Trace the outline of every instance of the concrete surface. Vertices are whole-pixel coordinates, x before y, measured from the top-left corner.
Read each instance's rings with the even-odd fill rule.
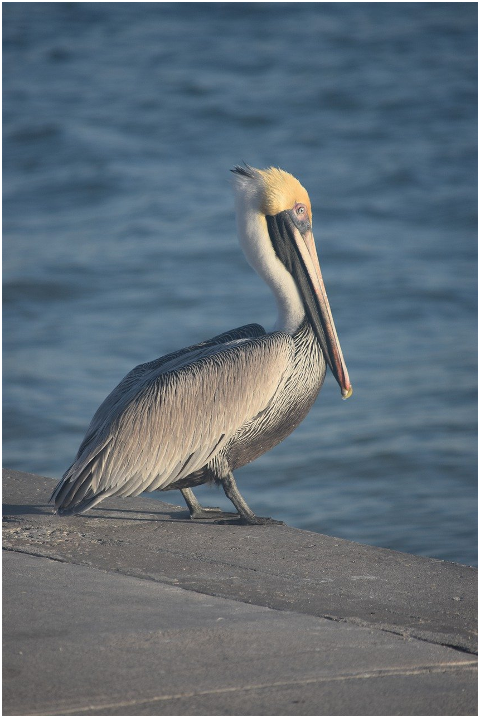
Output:
[[[50,479],[4,470],[4,715],[476,715],[476,570],[469,567],[384,550],[282,526],[241,526],[191,522],[185,509],[143,498],[107,501],[83,517],[56,517],[46,502],[55,482]],[[164,496],[177,500],[175,492]]]

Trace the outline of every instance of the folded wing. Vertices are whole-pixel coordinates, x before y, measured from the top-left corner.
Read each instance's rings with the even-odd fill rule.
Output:
[[[55,490],[52,497],[60,513],[82,512],[109,495],[132,496],[145,491],[162,489],[200,469],[213,459],[240,428],[266,409],[284,385],[293,367],[293,341],[288,334],[276,333],[218,344],[198,345],[185,353],[144,365],[134,381],[128,381],[129,374],[112,394],[108,412],[100,406],[77,458]]]

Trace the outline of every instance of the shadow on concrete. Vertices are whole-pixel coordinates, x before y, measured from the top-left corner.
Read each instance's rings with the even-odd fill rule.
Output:
[[[20,505],[10,504],[3,504],[2,509],[2,514],[5,519],[8,519],[9,516],[26,515],[39,514],[47,515],[52,512],[51,506],[47,505],[43,505],[43,506],[19,504]]]
[[[144,521],[148,522],[165,521],[181,523],[193,524],[188,511],[175,511],[171,513],[163,511],[157,513],[150,511],[143,511],[124,509],[111,509],[103,508],[93,509],[91,512],[78,516],[84,518],[101,518],[119,521],[124,513],[129,515],[124,517],[130,521]],[[146,514],[145,518],[140,514]],[[115,515],[107,515],[110,513]]]

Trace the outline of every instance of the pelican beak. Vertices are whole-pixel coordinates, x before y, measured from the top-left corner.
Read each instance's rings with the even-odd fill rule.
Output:
[[[306,313],[315,332],[327,362],[340,387],[343,400],[349,398],[353,391],[337,334],[323,280],[311,227],[308,222],[299,223],[292,211],[286,210],[274,216],[267,216],[267,223],[271,240],[277,255],[294,278],[302,296]]]

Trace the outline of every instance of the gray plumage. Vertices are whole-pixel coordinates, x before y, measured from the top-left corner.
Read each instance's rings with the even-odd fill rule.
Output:
[[[104,401],[95,414],[75,460],[54,491],[52,498],[59,514],[82,513],[109,496],[135,496],[145,491],[186,488],[214,480],[221,481],[223,475],[248,463],[267,451],[293,431],[309,410],[319,391],[325,375],[325,363],[316,340],[306,322],[294,337],[281,332],[267,333],[258,325],[248,325],[133,369]]]

